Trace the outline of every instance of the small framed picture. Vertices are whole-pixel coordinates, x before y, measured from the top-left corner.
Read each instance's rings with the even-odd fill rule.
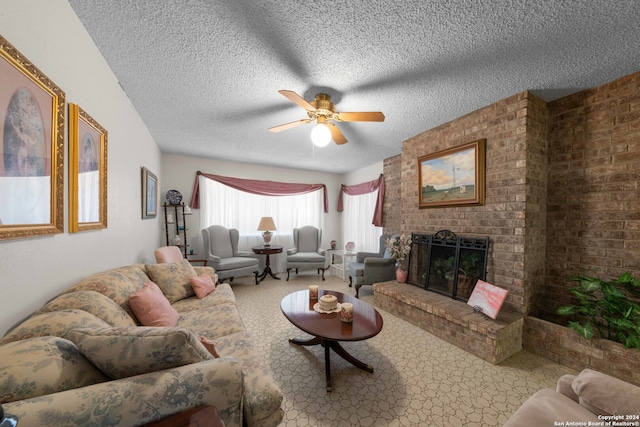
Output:
[[[158,194],[158,183],[157,176],[151,172],[146,167],[142,167],[142,218],[145,219],[154,218],[157,216]]]

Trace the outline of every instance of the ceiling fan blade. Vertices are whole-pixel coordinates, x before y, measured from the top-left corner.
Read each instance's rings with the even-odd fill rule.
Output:
[[[316,111],[316,108],[295,92],[288,90],[279,90],[278,92],[284,96],[304,109],[312,111]]]
[[[347,140],[338,127],[333,123],[326,123],[331,132],[332,138],[336,144],[340,145],[344,144],[348,142]]]
[[[296,121],[285,124],[280,125],[269,128],[269,131],[274,132],[278,132],[292,128],[302,124],[306,124],[312,121],[312,119],[302,119],[297,121]]]
[[[334,115],[334,119],[339,121],[346,122],[382,122],[386,119],[382,112],[341,112]],[[337,114],[337,118],[335,117]]]

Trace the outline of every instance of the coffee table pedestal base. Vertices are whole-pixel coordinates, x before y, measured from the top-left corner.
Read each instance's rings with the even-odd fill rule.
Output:
[[[290,339],[289,342],[297,345],[304,346],[321,345],[325,350],[325,362],[326,384],[327,393],[332,391],[330,364],[330,349],[332,349],[341,357],[356,367],[364,370],[373,374],[374,370],[373,367],[357,359],[351,355],[342,347],[338,341],[325,339],[317,337],[308,340],[294,339]]]

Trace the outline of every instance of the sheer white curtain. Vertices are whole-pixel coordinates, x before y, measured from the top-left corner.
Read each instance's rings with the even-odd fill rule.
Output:
[[[212,225],[221,225],[228,228],[235,228],[240,231],[239,250],[251,251],[251,247],[263,244],[262,232],[256,230],[262,216],[271,216],[274,220],[277,230],[273,231],[271,244],[283,246],[283,253],[270,256],[271,267],[274,272],[281,272],[286,271],[286,250],[293,247],[293,228],[309,225],[322,229],[324,199],[322,190],[301,195],[289,196],[261,196],[237,190],[213,180],[200,176],[199,180],[200,192],[200,225],[202,229],[206,228]],[[261,269],[265,258],[261,257]]]
[[[372,192],[360,195],[343,195],[343,204],[344,208],[342,218],[343,238],[345,244],[351,241],[355,243],[355,252],[377,252],[379,249],[379,238],[382,233],[382,227],[377,227],[372,224],[371,220],[375,207],[378,194],[378,190]]]

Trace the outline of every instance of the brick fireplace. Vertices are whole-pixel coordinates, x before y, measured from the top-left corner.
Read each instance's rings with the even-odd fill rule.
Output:
[[[547,104],[529,92],[523,92],[404,141],[402,154],[384,162],[384,174],[389,188],[395,183],[400,183],[400,192],[389,192],[384,205],[385,231],[424,233],[432,234],[442,229],[448,229],[459,235],[489,237],[491,244],[487,268],[487,281],[508,290],[509,294],[504,307],[519,314],[529,314],[542,293],[544,284],[547,166],[547,144],[548,112]],[[433,153],[477,140],[486,138],[486,200],[484,206],[476,206],[418,209],[418,185],[417,158],[426,154]]]
[[[489,236],[490,246],[487,268],[487,281],[510,291],[502,311],[524,316],[552,318],[556,308],[569,302],[570,277],[579,274],[597,275],[609,279],[627,271],[640,278],[640,77],[638,72],[599,87],[586,90],[547,104],[529,91],[524,91],[403,141],[402,154],[385,160],[383,168],[387,187],[401,191],[387,191],[383,217],[385,233],[434,233],[444,228],[461,235]],[[485,138],[486,140],[486,198],[484,206],[473,206],[419,209],[417,159],[422,156]],[[530,340],[525,336],[523,342],[524,348],[541,337],[532,336]],[[563,363],[562,356],[550,354],[550,358]],[[527,328],[525,334],[536,334],[536,328]],[[602,364],[597,369],[607,371]]]

